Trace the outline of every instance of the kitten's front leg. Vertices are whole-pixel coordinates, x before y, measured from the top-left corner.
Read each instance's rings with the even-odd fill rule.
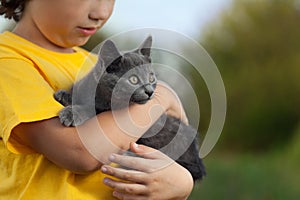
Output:
[[[63,106],[67,106],[72,104],[72,97],[69,91],[63,90],[57,90],[59,91],[55,92],[54,96],[55,100],[62,104]]]
[[[62,109],[59,114],[60,121],[63,125],[68,126],[77,126],[82,124],[87,120],[94,116],[93,112],[88,112],[89,109],[83,106],[75,105],[71,106],[68,106]]]

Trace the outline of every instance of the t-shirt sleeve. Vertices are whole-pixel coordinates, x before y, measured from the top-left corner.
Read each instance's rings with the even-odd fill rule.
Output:
[[[57,116],[59,111],[63,108],[53,97],[54,90],[47,81],[47,77],[42,73],[29,61],[18,59],[0,59],[0,107],[1,111],[0,116],[0,136],[9,150],[15,153],[22,153],[30,151],[26,146],[23,146],[14,140],[10,141],[9,139],[12,129],[19,124],[23,122],[33,122],[51,118]]]

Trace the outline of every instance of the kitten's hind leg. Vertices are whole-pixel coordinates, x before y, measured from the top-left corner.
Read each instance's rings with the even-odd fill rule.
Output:
[[[72,97],[69,91],[63,90],[57,90],[59,91],[55,92],[54,96],[55,100],[62,104],[63,106],[67,106],[72,104]]]

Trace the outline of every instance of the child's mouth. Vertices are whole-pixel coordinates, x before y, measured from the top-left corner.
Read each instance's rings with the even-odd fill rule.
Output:
[[[85,35],[86,36],[90,36],[96,33],[97,29],[98,28],[92,27],[78,27],[79,30],[81,34]]]

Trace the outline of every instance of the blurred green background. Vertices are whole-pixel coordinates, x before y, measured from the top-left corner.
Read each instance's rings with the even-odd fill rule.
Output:
[[[222,76],[225,85],[227,98],[227,113],[225,125],[219,141],[211,153],[204,158],[207,169],[207,175],[201,183],[196,183],[194,190],[189,200],[295,200],[300,199],[300,87],[300,0],[233,0],[214,20],[207,24],[197,40],[206,50],[215,62]],[[200,133],[206,133],[210,119],[210,98],[202,78],[193,73],[192,68],[187,66],[182,66],[183,73],[188,75],[199,99],[201,110],[201,120],[199,124]],[[109,37],[109,33],[94,36],[84,48],[91,49],[105,38]],[[193,110],[188,104],[184,104],[187,110]],[[182,48],[188,51],[188,46],[183,44]],[[204,135],[200,135],[202,140]]]
[[[300,1],[294,0],[236,0],[212,23],[208,25],[204,34],[199,38],[199,42],[204,46],[216,63],[222,75],[226,89],[228,104],[226,122],[220,140],[213,151],[205,160],[207,167],[208,175],[201,183],[197,184],[190,199],[215,199],[246,200],[250,199],[269,200],[295,200],[300,199],[300,110],[299,106],[300,98],[300,39]]]

